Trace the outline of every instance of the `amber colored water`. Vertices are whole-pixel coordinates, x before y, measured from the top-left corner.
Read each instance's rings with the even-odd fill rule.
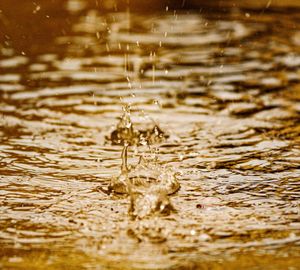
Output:
[[[230,13],[168,10],[149,14],[122,12],[103,13],[100,8],[85,1],[73,0],[39,4],[29,1],[11,1],[1,0],[0,5],[0,265],[2,269],[300,269],[300,117],[300,14],[298,10],[256,11],[234,10]],[[122,146],[111,142],[110,137],[122,115],[122,105],[131,103],[131,119],[138,131],[148,130],[156,124],[167,135],[161,140],[152,142],[151,148],[144,144],[130,147],[128,156],[130,164],[135,164],[142,154],[155,155],[161,167],[172,169],[177,176],[181,189],[169,197],[175,210],[166,215],[151,214],[141,218],[133,218],[128,214],[129,200],[127,195],[109,194],[102,191],[120,171]]]

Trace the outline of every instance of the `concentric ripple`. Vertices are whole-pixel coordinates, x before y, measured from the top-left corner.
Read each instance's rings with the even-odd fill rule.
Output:
[[[205,267],[217,270],[220,262],[230,269],[239,269],[239,264],[252,269],[257,265],[269,267],[270,262],[276,263],[280,269],[299,266],[300,223],[300,169],[299,119],[300,81],[300,51],[299,12],[247,12],[235,10],[232,14],[164,11],[156,14],[114,13],[104,14],[96,7],[84,0],[70,0],[63,6],[56,6],[50,0],[39,8],[26,1],[18,1],[18,11],[9,12],[11,4],[3,6],[0,21],[0,77],[0,269],[61,269],[67,266],[73,269],[174,269]],[[123,104],[131,104],[130,116],[137,134],[143,134],[158,150],[159,161],[156,168],[167,168],[176,174],[182,188],[172,196],[172,202],[159,198],[169,215],[161,216],[149,215],[142,206],[153,202],[153,198],[138,196],[134,214],[140,219],[131,219],[128,215],[128,199],[126,195],[100,192],[99,187],[107,188],[112,177],[118,175],[121,165],[122,137],[113,133],[119,123]],[[137,164],[140,156],[153,154],[145,145],[132,143],[129,164]],[[156,125],[159,129],[158,140],[150,139]],[[115,143],[111,143],[111,137],[116,138]]]

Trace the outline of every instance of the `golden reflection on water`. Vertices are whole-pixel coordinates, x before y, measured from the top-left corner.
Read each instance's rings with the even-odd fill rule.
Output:
[[[0,268],[9,269],[149,269],[242,269],[257,268],[268,269],[296,269],[300,265],[299,256],[300,231],[299,212],[300,195],[299,146],[300,49],[299,12],[250,12],[236,11],[231,13],[174,11],[170,10],[149,14],[113,12],[104,14],[95,2],[72,0],[59,5],[55,2],[18,3],[20,9],[14,8],[10,1],[4,1],[1,14],[0,73]],[[135,131],[128,155],[128,164],[137,164],[141,155],[149,156],[158,163],[154,166],[146,166],[148,172],[154,169],[162,176],[165,168],[176,174],[181,187],[170,199],[174,210],[160,216],[156,211],[133,218],[128,214],[129,200],[128,195],[103,192],[109,187],[112,178],[120,172],[123,139],[116,132],[124,104],[131,104],[130,120],[134,125]],[[137,207],[148,205],[139,194]]]

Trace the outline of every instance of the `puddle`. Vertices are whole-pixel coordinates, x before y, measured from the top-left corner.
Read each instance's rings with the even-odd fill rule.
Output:
[[[71,0],[60,6],[50,3],[39,6],[26,3],[19,3],[28,13],[12,13],[13,7],[5,6],[0,18],[4,23],[0,28],[4,35],[0,37],[0,226],[0,269],[61,269],[67,266],[73,269],[216,269],[221,267],[233,269],[267,268],[276,264],[279,268],[298,269],[300,240],[299,99],[300,80],[299,11],[253,12],[247,17],[243,11],[230,13],[185,11],[167,11],[149,14],[125,13],[118,12],[103,14],[87,1]]]

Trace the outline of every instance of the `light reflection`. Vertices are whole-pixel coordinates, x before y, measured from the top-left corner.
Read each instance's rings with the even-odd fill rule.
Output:
[[[0,237],[6,254],[0,262],[3,266],[31,266],[37,253],[41,258],[37,264],[64,265],[100,267],[113,264],[145,268],[185,266],[184,261],[214,265],[216,258],[223,262],[230,257],[229,268],[240,253],[250,252],[250,258],[262,262],[252,250],[259,247],[264,257],[270,252],[277,255],[268,257],[267,262],[293,254],[298,254],[299,232],[299,168],[299,124],[299,67],[298,30],[286,26],[297,25],[298,14],[244,12],[236,10],[231,14],[220,13],[174,12],[171,6],[158,15],[115,11],[114,1],[65,1],[68,13],[63,13],[60,6],[54,6],[51,14],[42,3],[33,15],[31,3],[30,14],[39,22],[19,29],[20,38],[1,45],[0,76],[0,148],[1,224]],[[160,133],[158,129],[153,129],[153,118],[164,133],[162,138],[152,143],[159,152],[161,166],[169,164],[173,170],[180,170],[181,189],[171,198],[175,210],[167,217],[144,214],[148,204],[156,197],[139,197],[138,218],[132,221],[128,215],[128,198],[124,195],[103,193],[99,187],[107,187],[112,176],[117,174],[120,167],[120,147],[110,137],[119,120],[121,105],[129,102],[133,108],[131,116],[135,124],[136,134],[147,134],[141,138],[141,150],[132,146],[131,164],[137,164],[140,153],[157,155],[148,146],[151,135]],[[161,172],[163,167],[157,166],[155,172]],[[111,10],[103,13],[106,4]],[[51,15],[46,21],[43,12]],[[248,261],[243,257],[236,263]],[[291,258],[291,265],[297,264]]]

